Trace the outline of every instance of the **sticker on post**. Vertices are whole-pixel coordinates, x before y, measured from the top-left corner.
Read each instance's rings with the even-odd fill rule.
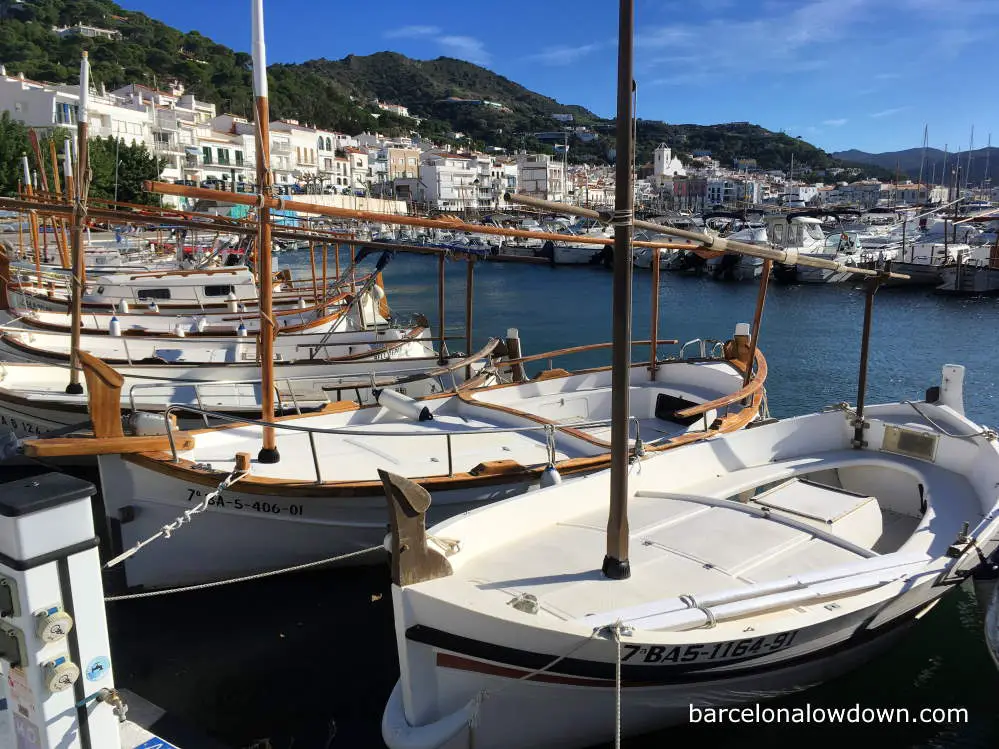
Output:
[[[177,749],[177,747],[158,737],[154,736],[147,740],[134,749]]]
[[[108,657],[101,655],[92,659],[87,666],[85,674],[87,680],[93,682],[98,681],[106,677],[110,671],[110,661]]]

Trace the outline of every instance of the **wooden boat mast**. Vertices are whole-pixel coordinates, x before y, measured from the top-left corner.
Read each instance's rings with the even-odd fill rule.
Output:
[[[83,51],[81,60],[79,94],[80,99],[77,129],[77,162],[72,222],[71,241],[72,259],[70,381],[66,389],[67,394],[81,394],[79,351],[82,323],[82,298],[84,287],[85,259],[83,243],[83,232],[86,213],[87,196],[90,180],[88,137],[89,75],[90,70],[87,50]],[[73,182],[72,175],[67,173],[67,186]],[[67,156],[66,162],[67,168],[71,161]]]
[[[261,364],[261,421],[274,422],[274,371],[273,367],[274,325],[272,317],[273,295],[270,210],[266,200],[261,200],[258,209],[259,228],[257,246],[258,279],[260,299],[259,351]],[[263,6],[263,0],[253,0],[252,23],[252,49],[256,128],[256,168],[258,191],[261,196],[269,196],[272,189],[272,176],[270,168],[269,112]],[[263,427],[263,446],[257,456],[261,463],[276,463],[281,459],[276,446],[276,435],[273,427]]]
[[[602,566],[603,575],[612,579],[626,579],[630,577],[629,549],[629,527],[627,514],[629,466],[629,390],[630,382],[633,249],[631,244],[634,218],[633,159],[633,46],[634,0],[620,0],[619,30],[615,210],[614,220],[615,240],[613,262],[613,337],[612,378],[610,503],[607,531],[606,553]]]

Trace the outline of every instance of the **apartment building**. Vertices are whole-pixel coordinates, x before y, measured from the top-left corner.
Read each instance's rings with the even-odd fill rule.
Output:
[[[563,163],[546,154],[520,154],[517,159],[518,169],[518,192],[529,196],[551,201],[561,202],[566,199],[566,177]]]

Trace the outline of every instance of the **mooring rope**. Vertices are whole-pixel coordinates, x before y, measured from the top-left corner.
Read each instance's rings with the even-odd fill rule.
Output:
[[[175,531],[179,529],[185,524],[192,522],[194,516],[206,511],[210,502],[216,498],[227,488],[248,474],[249,471],[233,470],[218,486],[215,490],[207,494],[202,501],[179,516],[173,521],[162,526],[160,530],[148,538],[137,543],[133,547],[110,560],[104,565],[104,569],[110,569],[130,558],[147,545],[160,538],[169,539]]]

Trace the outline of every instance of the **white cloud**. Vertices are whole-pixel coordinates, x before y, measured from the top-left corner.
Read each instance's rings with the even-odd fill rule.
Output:
[[[452,54],[467,61],[479,64],[485,64],[489,62],[490,56],[481,40],[467,36],[445,36],[438,39],[439,44]]]
[[[414,38],[431,36],[436,35],[441,33],[442,29],[436,26],[418,25],[412,25],[389,30],[383,34],[384,38]]]
[[[648,65],[642,54],[660,50],[682,64],[692,57],[698,58],[689,62],[702,73],[717,79],[748,78],[768,73],[798,73],[828,66],[829,54],[841,54],[843,40],[850,37],[855,26],[863,24],[865,19],[864,9],[871,0],[809,0],[803,4],[765,3],[751,20],[716,18],[700,23],[680,23],[640,29],[636,37],[640,64]],[[707,54],[704,45],[711,39],[725,39],[724,44],[713,46]],[[779,41],[774,37],[775,29],[779,29]],[[660,53],[651,59],[664,57]]]
[[[848,119],[844,118],[838,118],[834,119],[828,119],[823,121],[822,124],[828,126],[835,127],[839,127],[848,123]]]
[[[901,112],[910,108],[906,106],[900,107],[890,108],[873,113],[869,115],[872,118],[881,118],[890,116]]]
[[[603,48],[608,45],[598,42],[589,44],[574,46],[557,46],[535,55],[531,55],[528,59],[537,60],[550,65],[568,65],[590,54]]]

